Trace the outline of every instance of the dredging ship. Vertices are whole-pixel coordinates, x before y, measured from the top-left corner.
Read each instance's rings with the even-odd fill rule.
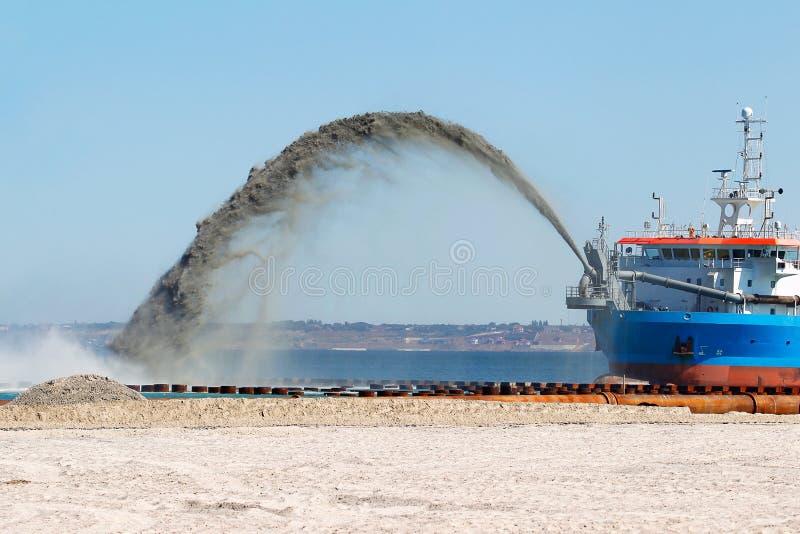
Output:
[[[578,286],[567,288],[567,308],[587,310],[587,319],[595,332],[597,347],[607,356],[611,373],[663,384],[672,383],[680,385],[800,386],[800,270],[798,234],[776,219],[772,208],[782,189],[773,190],[762,186],[764,155],[763,146],[765,120],[754,117],[752,109],[745,106],[737,123],[743,134],[743,147],[738,154],[736,169],[716,169],[720,184],[712,190],[711,199],[721,210],[717,228],[702,223],[698,228],[665,223],[664,200],[653,193],[653,199],[658,201],[658,214],[653,212],[641,231],[629,232],[611,247],[606,244],[606,223],[600,222],[599,237],[584,246],[588,266]]]

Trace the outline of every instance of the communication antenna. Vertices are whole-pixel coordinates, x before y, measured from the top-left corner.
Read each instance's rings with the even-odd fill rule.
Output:
[[[703,201],[701,211],[701,228],[705,223],[705,212],[708,198],[711,194],[709,183],[709,178],[707,175],[706,178],[703,196]]]
[[[652,199],[658,201],[658,216],[656,216],[655,212],[651,212],[651,218],[658,221],[657,232],[657,237],[662,237],[664,223],[665,213],[665,209],[663,199],[661,196],[656,196],[655,192],[652,193]]]
[[[764,97],[764,108],[763,117],[764,121],[762,124],[762,136],[766,132],[767,126],[766,128],[767,120],[767,107],[768,99],[766,94]],[[762,162],[762,166],[763,176],[768,176],[767,167],[767,162],[766,157]],[[762,150],[765,150],[763,139],[762,141]]]

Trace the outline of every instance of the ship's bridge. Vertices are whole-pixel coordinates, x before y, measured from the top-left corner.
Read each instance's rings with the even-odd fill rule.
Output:
[[[702,262],[705,266],[722,268],[739,267],[748,259],[773,258],[781,262],[792,264],[796,268],[800,269],[800,239],[714,237],[696,238],[673,237],[625,237],[616,242],[621,268],[631,268],[663,261],[676,262],[690,261],[695,262]]]
[[[616,242],[614,255],[617,259],[617,269],[625,271],[638,271],[714,289],[739,294],[780,295],[800,295],[800,240],[785,238],[696,237],[670,236],[666,237],[625,237]],[[685,294],[662,287],[644,285],[637,290],[636,300],[651,308],[693,311],[706,310],[720,310],[720,303],[707,299],[691,299]],[[782,310],[766,305],[755,305],[748,308],[751,313],[776,313]],[[735,305],[727,305],[722,308],[727,311],[733,311]]]

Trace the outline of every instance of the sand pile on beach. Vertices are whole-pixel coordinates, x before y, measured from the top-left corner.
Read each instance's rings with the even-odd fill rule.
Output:
[[[103,402],[126,401],[139,401],[146,400],[141,394],[116,381],[104,376],[91,374],[84,374],[59,378],[47,381],[30,388],[14,399],[10,404],[15,405],[42,406],[53,406]]]

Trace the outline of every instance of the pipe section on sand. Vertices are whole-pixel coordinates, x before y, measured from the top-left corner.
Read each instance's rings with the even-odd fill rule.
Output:
[[[693,414],[721,414],[733,412],[785,415],[793,415],[800,414],[800,395],[765,395],[750,393],[738,395],[697,395],[675,394],[623,394],[608,392],[587,394],[527,395],[477,395],[448,397],[456,399],[513,402],[553,403],[588,403],[635,406],[674,407],[688,407]]]

